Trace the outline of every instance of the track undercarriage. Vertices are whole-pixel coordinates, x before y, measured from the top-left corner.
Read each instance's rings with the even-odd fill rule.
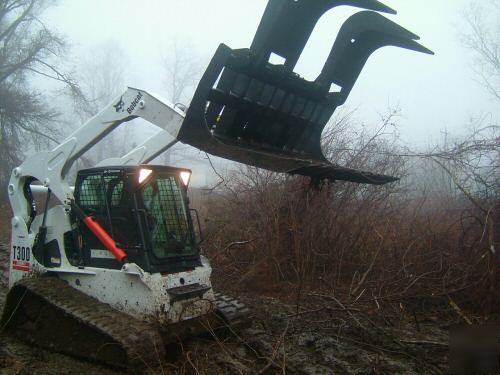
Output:
[[[110,365],[114,367],[143,370],[160,366],[165,357],[165,346],[183,338],[207,332],[213,332],[224,327],[233,326],[240,326],[245,323],[248,310],[245,306],[234,299],[220,294],[216,295],[216,308],[215,313],[187,321],[166,326],[159,326],[153,323],[144,322],[111,307],[70,287],[65,281],[55,277],[37,277],[21,280],[11,289],[7,297],[2,319],[2,325],[7,333],[11,333],[20,339],[29,343],[76,357]]]

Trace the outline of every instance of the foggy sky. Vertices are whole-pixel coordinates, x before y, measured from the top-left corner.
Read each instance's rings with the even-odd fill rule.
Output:
[[[403,140],[416,146],[438,139],[441,131],[446,128],[451,132],[459,132],[472,116],[490,115],[499,118],[500,106],[492,100],[481,86],[475,82],[471,68],[472,56],[461,44],[459,33],[464,24],[461,14],[469,1],[463,0],[387,0],[383,2],[398,11],[398,15],[388,17],[421,37],[421,43],[435,52],[435,57],[393,47],[386,47],[376,52],[368,61],[345,106],[358,109],[358,118],[372,124],[390,107],[400,106],[404,116],[399,122]],[[267,0],[61,0],[58,6],[48,11],[45,18],[48,25],[67,37],[76,56],[97,45],[112,40],[120,44],[129,56],[126,79],[128,85],[165,94],[160,58],[175,38],[192,45],[208,59],[212,56],[219,43],[223,42],[233,48],[249,47]],[[357,10],[351,7],[340,7],[329,12],[319,22],[295,71],[310,80],[318,74],[329,52],[342,22]]]

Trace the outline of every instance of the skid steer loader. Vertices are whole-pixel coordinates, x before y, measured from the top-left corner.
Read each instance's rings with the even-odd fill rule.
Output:
[[[331,164],[321,153],[320,138],[322,130],[335,109],[344,103],[370,53],[383,46],[391,45],[428,53],[432,53],[416,42],[418,37],[373,11],[396,13],[376,0],[269,0],[250,49],[233,50],[223,44],[219,47],[202,78],[186,113],[144,90],[130,88],[51,151],[36,153],[12,171],[8,192],[13,212],[9,284],[10,290],[3,310],[2,325],[4,330],[32,343],[74,356],[139,370],[159,362],[165,356],[165,343],[217,327],[222,322],[237,326],[244,321],[247,309],[235,299],[214,293],[210,282],[211,268],[207,259],[200,254],[197,213],[190,209],[187,194],[191,170],[147,164],[178,141],[227,159],[275,171],[308,176],[315,180],[343,180],[361,183],[382,184],[395,181],[394,177],[354,170]],[[340,4],[370,9],[356,14],[343,25],[322,72],[315,81],[307,81],[292,71],[318,19],[328,10]],[[76,160],[121,124],[136,118],[142,118],[161,128],[160,132],[122,157],[101,161],[98,166],[78,171],[74,188],[70,186],[68,173]],[[34,201],[34,192],[45,193],[45,205],[39,212]],[[278,54],[286,60],[282,65],[269,64],[270,54]],[[333,82],[342,88],[339,92],[329,92]]]

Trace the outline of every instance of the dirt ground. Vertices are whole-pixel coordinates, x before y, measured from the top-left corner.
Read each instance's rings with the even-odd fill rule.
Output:
[[[240,299],[252,309],[249,327],[235,332],[227,332],[219,337],[201,337],[193,338],[170,350],[169,357],[161,368],[145,368],[145,373],[186,374],[338,374],[435,374],[446,373],[448,365],[448,330],[451,324],[461,320],[446,321],[431,314],[425,317],[408,314],[403,311],[379,309],[375,306],[358,306],[354,303],[346,304],[329,294],[304,293],[298,304],[294,293],[286,293],[287,287],[280,289],[280,294],[263,296],[255,293],[238,293]],[[79,360],[38,348],[29,346],[5,334],[0,334],[0,374],[118,374],[123,372],[96,364]],[[0,225],[3,230],[0,234],[0,304],[2,308],[7,289],[8,265],[8,222],[1,220]]]
[[[170,360],[165,362],[162,368],[144,369],[150,373],[229,374],[279,373],[308,374],[377,374],[398,373],[403,374],[444,373],[447,366],[447,326],[431,319],[421,319],[418,324],[419,333],[413,321],[405,316],[381,318],[380,314],[371,316],[357,307],[347,306],[329,296],[317,295],[307,295],[297,308],[297,303],[291,303],[285,298],[248,294],[240,297],[252,310],[251,327],[233,333],[229,332],[218,338],[208,337],[191,339],[172,349]],[[32,347],[4,334],[0,336],[0,373],[7,374],[118,374],[117,370]],[[2,304],[7,291],[6,283],[8,254],[6,245],[0,245],[0,251],[3,268],[0,292]]]

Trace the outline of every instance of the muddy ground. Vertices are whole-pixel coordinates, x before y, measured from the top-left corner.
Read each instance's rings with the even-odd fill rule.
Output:
[[[265,296],[255,292],[248,293],[224,290],[224,283],[215,283],[221,285],[216,289],[233,295],[237,293],[239,298],[250,307],[252,316],[248,328],[232,333],[228,332],[216,338],[210,336],[193,338],[169,350],[170,355],[160,368],[151,366],[145,368],[146,373],[185,374],[338,374],[433,374],[446,373],[448,368],[448,332],[451,325],[462,321],[458,314],[440,314],[435,311],[411,313],[401,305],[376,303],[361,306],[357,303],[328,292],[302,292],[299,299],[292,287],[283,286]],[[119,370],[83,361],[27,345],[5,334],[0,334],[0,374],[121,374]],[[8,221],[0,219],[0,309],[7,292],[8,260]]]
[[[336,373],[340,374],[443,373],[447,367],[447,333],[448,325],[434,317],[416,319],[405,314],[384,315],[369,308],[343,303],[331,294],[304,293],[299,304],[282,292],[280,298],[246,293],[240,297],[253,310],[250,327],[233,333],[229,332],[217,338],[209,337],[194,338],[171,350],[171,358],[159,368],[144,368],[148,373],[239,374],[265,373],[322,374]],[[118,374],[118,370],[82,361],[38,348],[30,347],[8,335],[0,335],[0,370],[2,374]],[[0,254],[4,265],[0,290],[2,304],[7,291],[6,282],[7,247],[0,244]]]

